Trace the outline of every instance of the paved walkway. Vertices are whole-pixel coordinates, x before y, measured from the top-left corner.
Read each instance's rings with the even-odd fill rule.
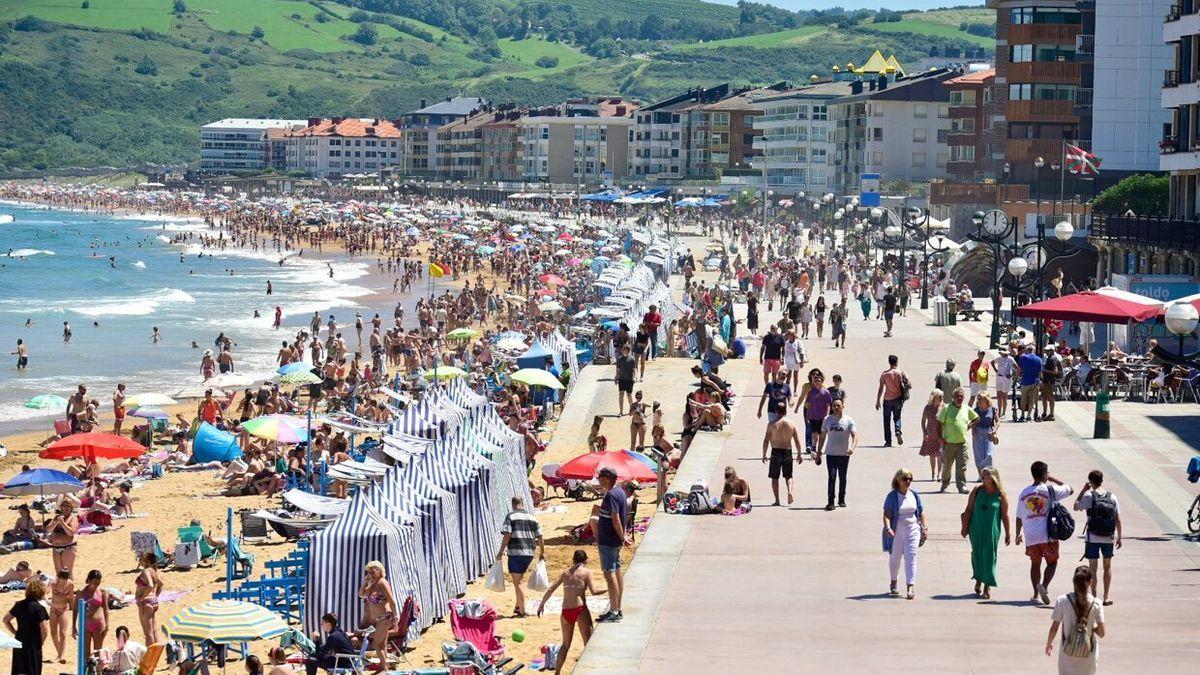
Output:
[[[807,342],[812,365],[843,376],[849,395],[848,412],[858,421],[862,444],[850,463],[848,508],[824,512],[826,471],[807,462],[797,467],[797,503],[791,508],[760,507],[745,517],[656,516],[628,573],[624,622],[601,626],[576,667],[576,673],[877,672],[897,653],[904,653],[903,668],[928,672],[1053,672],[1056,662],[1041,654],[1051,612],[1029,602],[1028,561],[1019,547],[1002,548],[994,599],[982,602],[972,594],[969,544],[957,534],[965,496],[936,493],[926,458],[918,456],[920,407],[946,357],[957,358],[962,372],[986,336],[970,327],[936,328],[917,310],[897,322],[897,338],[882,339],[882,322],[853,320],[847,350],[831,350],[829,340]],[[1048,461],[1052,473],[1078,488],[1091,468],[1101,468],[1121,500],[1127,541],[1115,560],[1114,606],[1105,610],[1110,633],[1102,642],[1101,666],[1108,672],[1194,672],[1200,656],[1193,629],[1200,604],[1200,545],[1181,536],[1183,516],[1197,489],[1182,478],[1185,459],[1196,452],[1196,422],[1144,404],[1117,404],[1111,441],[1090,441],[1090,404],[1060,405],[1057,422],[1002,425],[997,462],[1012,498],[1029,482],[1028,464],[1037,459]],[[880,549],[881,506],[893,472],[902,465],[912,469],[925,496],[931,537],[919,553],[916,601],[888,597],[887,561]],[[757,504],[770,503],[770,486],[759,458],[765,420],[755,418],[761,380],[752,372],[734,382],[744,396],[724,439],[702,435],[679,472],[679,485],[701,475],[718,486],[722,468],[729,463],[750,480]],[[904,414],[906,446],[883,449],[881,420],[873,405],[878,373],[885,368],[887,353],[897,353],[915,388]],[[1050,595],[1063,594],[1084,544],[1078,538],[1062,545],[1063,556]]]

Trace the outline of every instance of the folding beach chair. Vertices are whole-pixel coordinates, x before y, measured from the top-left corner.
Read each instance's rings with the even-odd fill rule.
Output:
[[[503,658],[505,650],[496,634],[496,622],[499,614],[487,600],[471,600],[455,599],[450,601],[450,618],[452,633],[457,639],[471,643],[492,662]]]
[[[254,555],[243,551],[239,539],[235,537],[229,544],[229,555],[231,555],[233,560],[233,579],[241,579],[248,578],[252,572],[255,560]]]
[[[155,643],[148,646],[147,650],[140,661],[135,675],[152,675],[157,668],[159,662],[165,650],[166,645],[162,643]]]
[[[218,552],[207,541],[203,527],[199,526],[185,526],[178,528],[178,535],[180,543],[189,544],[194,542],[197,546],[201,560],[209,560],[217,556]]]
[[[238,512],[241,523],[241,538],[245,541],[269,541],[270,537],[270,532],[266,520],[256,515],[254,511],[245,509]]]
[[[131,545],[131,549],[134,554],[136,559],[140,560],[144,553],[154,553],[158,562],[158,567],[165,567],[170,563],[170,559],[163,550],[156,533],[152,532],[138,531],[132,531],[130,535]]]

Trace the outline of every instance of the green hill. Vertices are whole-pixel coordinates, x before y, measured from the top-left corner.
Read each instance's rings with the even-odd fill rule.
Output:
[[[181,0],[0,0],[0,115],[10,133],[0,135],[0,169],[191,162],[198,157],[198,125],[224,117],[344,115],[391,116],[418,106],[419,101],[463,93],[527,105],[552,103],[577,94],[620,94],[648,101],[691,87],[722,82],[757,83],[804,79],[833,63],[860,62],[876,47],[908,63],[928,53],[930,46],[991,46],[991,40],[976,34],[991,15],[985,10],[945,10],[905,14],[883,27],[867,12],[791,12],[749,3],[739,7],[685,0]]]

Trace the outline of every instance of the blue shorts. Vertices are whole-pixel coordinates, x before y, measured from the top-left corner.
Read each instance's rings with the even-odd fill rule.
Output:
[[[507,555],[507,571],[511,574],[525,574],[533,561],[533,556],[529,555]]]
[[[1085,547],[1084,558],[1090,560],[1095,560],[1100,558],[1101,556],[1106,559],[1112,559],[1114,552],[1114,544],[1110,543],[1085,542]]]
[[[621,562],[620,558],[621,550],[621,546],[612,546],[598,545],[602,572],[613,572],[618,571],[621,567]]]

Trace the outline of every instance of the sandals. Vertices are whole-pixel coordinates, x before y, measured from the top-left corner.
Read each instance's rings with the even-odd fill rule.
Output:
[[[915,596],[912,585],[907,586],[906,600],[911,600],[915,599]]]
[[[898,596],[899,594],[897,587],[897,582],[893,581],[890,587],[889,595],[894,596]]]

